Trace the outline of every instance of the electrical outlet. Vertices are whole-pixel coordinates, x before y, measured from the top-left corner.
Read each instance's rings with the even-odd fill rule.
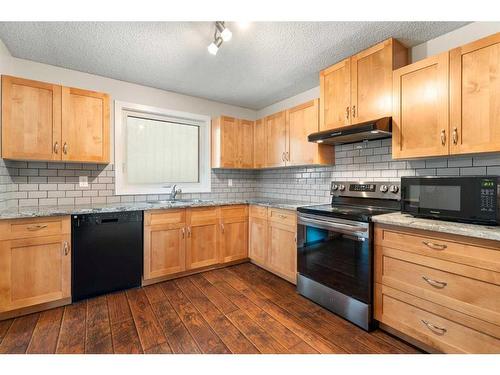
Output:
[[[79,176],[79,187],[87,187],[89,186],[88,181],[88,176]]]
[[[232,179],[228,179],[228,187],[232,187],[233,185],[233,180]]]

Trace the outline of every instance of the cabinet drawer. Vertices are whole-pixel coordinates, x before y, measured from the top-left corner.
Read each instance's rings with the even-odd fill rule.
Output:
[[[263,206],[254,205],[250,205],[249,212],[250,217],[265,219],[267,219],[268,208]]]
[[[221,207],[221,217],[224,219],[231,218],[235,218],[248,217],[248,206],[246,205],[237,205],[233,206],[225,206]]]
[[[32,218],[22,219],[0,220],[0,240],[18,239],[27,238],[46,236],[65,234],[70,234],[70,216],[60,217],[52,217]]]
[[[466,325],[467,317],[462,321],[460,314],[442,307],[434,306],[430,303],[384,286],[376,285],[377,296],[376,317],[380,322],[388,325],[397,330],[418,340],[428,346],[442,352],[449,353],[500,353],[500,340],[494,337]]]
[[[160,225],[175,224],[184,223],[186,214],[184,209],[172,209],[167,210],[158,210],[148,211],[144,212],[144,225]]]
[[[500,243],[496,241],[483,240],[466,237],[426,231],[404,229],[399,227],[395,227],[376,225],[375,230],[375,243],[376,245],[441,259],[476,267],[500,272]]]
[[[217,222],[220,216],[220,211],[219,207],[201,207],[197,208],[193,208],[187,209],[186,216],[187,222],[190,226],[210,224],[211,223]]]
[[[377,248],[376,252],[382,252],[380,271],[381,275],[377,275],[377,280],[383,284],[425,299],[500,326],[500,284],[500,274],[490,271],[476,273],[476,269],[453,263],[406,253],[398,250]],[[490,273],[489,282],[481,279],[484,272]],[[381,257],[377,253],[377,263]]]
[[[278,222],[287,225],[296,225],[296,214],[294,211],[278,209],[274,208],[269,208],[268,211],[268,219],[271,221]]]

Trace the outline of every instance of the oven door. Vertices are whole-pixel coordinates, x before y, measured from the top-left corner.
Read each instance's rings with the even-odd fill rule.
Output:
[[[371,242],[370,225],[366,223],[307,214],[298,214],[297,244],[298,248],[298,272],[303,276],[365,303],[370,304],[372,300],[372,270],[373,256],[371,248]]]

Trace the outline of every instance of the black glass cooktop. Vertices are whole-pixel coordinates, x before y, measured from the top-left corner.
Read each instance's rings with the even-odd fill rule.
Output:
[[[334,204],[328,204],[308,206],[298,207],[297,211],[304,213],[324,216],[341,218],[349,220],[368,222],[370,221],[372,216],[384,214],[399,211],[399,203],[389,207],[352,205],[346,204]]]

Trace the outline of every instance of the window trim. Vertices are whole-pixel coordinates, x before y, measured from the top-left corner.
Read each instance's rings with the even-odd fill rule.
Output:
[[[163,119],[168,118],[172,120],[182,122],[191,125],[199,126],[199,182],[195,183],[175,183],[181,188],[184,193],[207,193],[211,192],[210,139],[210,132],[211,120],[209,116],[190,113],[126,102],[115,100],[114,107],[114,144],[115,166],[115,195],[148,195],[169,194],[171,190],[171,185],[159,184],[135,185],[128,185],[126,181],[126,176],[124,172],[124,164],[126,160],[125,149],[126,149],[125,130],[125,117],[131,113],[149,115],[154,119],[154,117]]]

